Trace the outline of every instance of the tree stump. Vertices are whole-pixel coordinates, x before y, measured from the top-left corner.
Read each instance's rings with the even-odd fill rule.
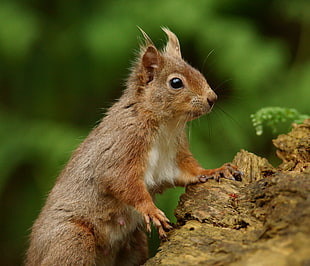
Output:
[[[310,265],[310,119],[306,119],[302,125],[293,125],[292,131],[285,135],[281,135],[273,142],[277,149],[277,154],[284,162],[277,168],[272,167],[267,160],[247,151],[241,150],[235,157],[233,161],[245,175],[242,182],[221,179],[220,183],[210,180],[206,183],[188,186],[185,193],[180,197],[179,204],[175,211],[177,219],[177,225],[168,235],[168,240],[162,243],[156,256],[148,260],[145,265],[222,265],[245,266],[270,265],[275,266],[294,265]]]

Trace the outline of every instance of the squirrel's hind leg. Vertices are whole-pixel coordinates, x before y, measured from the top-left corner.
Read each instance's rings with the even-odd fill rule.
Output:
[[[96,251],[95,237],[91,228],[82,222],[77,221],[75,222],[71,222],[68,224],[64,224],[57,233],[57,235],[52,236],[50,243],[49,248],[44,257],[40,265],[95,265]]]
[[[120,251],[119,251],[114,265],[131,266],[137,265],[141,265],[145,263],[148,257],[148,248],[147,237],[145,233],[138,228],[133,232],[133,233],[129,240]]]

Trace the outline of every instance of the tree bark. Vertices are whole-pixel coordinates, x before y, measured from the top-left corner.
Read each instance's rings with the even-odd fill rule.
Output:
[[[179,204],[175,211],[177,222],[176,228],[168,234],[168,240],[162,243],[156,256],[148,260],[145,265],[231,265],[235,266],[268,265],[310,265],[310,119],[306,119],[302,125],[293,125],[292,131],[285,135],[281,135],[272,142],[276,147],[278,157],[284,161],[278,168],[274,168],[267,160],[247,151],[241,150],[235,157],[233,161],[245,175],[242,182],[221,179],[220,183],[211,180],[203,184],[188,186],[185,193],[180,197]]]

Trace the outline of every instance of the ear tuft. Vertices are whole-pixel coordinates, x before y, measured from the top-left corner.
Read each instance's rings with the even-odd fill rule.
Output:
[[[152,41],[149,36],[148,36],[144,30],[138,26],[137,26],[141,33],[142,33],[145,43],[146,46],[153,45],[154,45]]]
[[[181,57],[181,53],[179,41],[176,35],[167,28],[166,27],[162,27],[162,29],[166,34],[168,37],[168,42],[165,48],[165,52],[168,54],[173,55],[171,56]]]

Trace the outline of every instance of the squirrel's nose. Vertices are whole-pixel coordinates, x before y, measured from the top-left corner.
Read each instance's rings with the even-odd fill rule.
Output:
[[[217,99],[217,95],[212,91],[211,92],[207,97],[207,101],[210,107],[212,107]]]

